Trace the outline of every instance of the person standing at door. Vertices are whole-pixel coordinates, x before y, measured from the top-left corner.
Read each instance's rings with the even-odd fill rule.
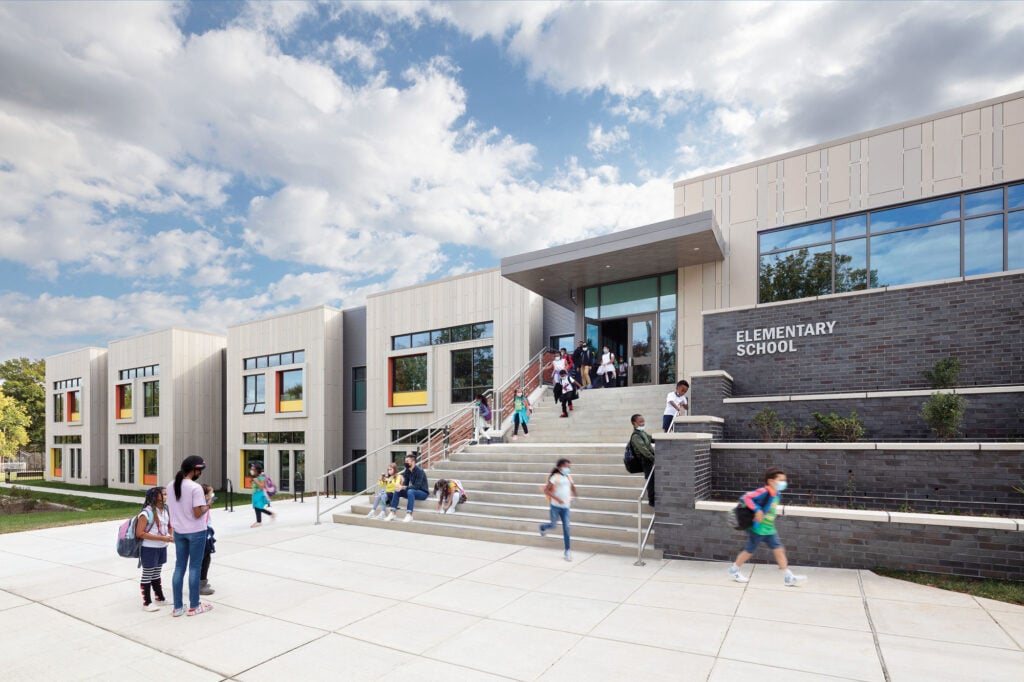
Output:
[[[592,388],[591,381],[591,368],[594,363],[594,354],[588,342],[582,342],[579,349],[580,357],[579,361],[577,365],[580,369],[580,375],[581,384],[583,389],[588,389]]]
[[[676,416],[688,414],[688,402],[685,396],[689,388],[688,381],[681,380],[676,383],[675,389],[668,393],[666,400],[666,406],[663,415],[663,431],[668,432]]]
[[[617,386],[622,387],[627,386],[628,366],[624,358],[620,358],[618,363]]]
[[[614,354],[610,352],[609,346],[605,345],[602,350],[601,361],[597,371],[601,381],[602,387],[607,388],[615,385],[616,369],[616,359]]]

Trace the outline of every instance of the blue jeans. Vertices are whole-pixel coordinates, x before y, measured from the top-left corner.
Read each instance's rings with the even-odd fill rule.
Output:
[[[176,558],[175,567],[172,579],[173,605],[175,609],[183,609],[183,585],[186,566],[189,572],[189,590],[190,608],[197,608],[200,603],[200,593],[201,566],[203,561],[207,536],[207,531],[203,530],[193,533],[174,533],[174,540],[176,552]]]
[[[570,551],[570,509],[567,507],[559,507],[551,504],[550,509],[550,523],[540,525],[541,530],[545,532],[555,527],[560,519],[562,525],[564,545],[566,551]]]
[[[400,498],[408,498],[407,512],[413,513],[416,500],[426,500],[429,494],[425,491],[416,489],[404,489],[393,494],[391,504],[392,510],[397,509]]]

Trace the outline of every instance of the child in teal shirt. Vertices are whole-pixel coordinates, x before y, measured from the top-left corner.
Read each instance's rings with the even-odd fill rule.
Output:
[[[806,580],[806,576],[793,574],[789,568],[785,550],[775,529],[775,520],[782,493],[788,485],[786,474],[779,468],[770,468],[765,474],[765,486],[749,492],[742,496],[741,501],[748,509],[755,512],[753,526],[747,530],[748,539],[745,546],[729,570],[729,574],[735,582],[745,583],[750,580],[740,572],[742,565],[752,557],[760,543],[765,543],[772,551],[776,562],[784,574],[784,585],[789,586],[797,586]]]

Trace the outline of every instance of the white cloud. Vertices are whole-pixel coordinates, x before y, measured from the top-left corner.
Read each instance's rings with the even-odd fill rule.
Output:
[[[314,3],[301,0],[277,0],[269,1],[249,0],[235,23],[239,26],[257,31],[263,31],[285,35],[292,33],[304,19],[308,18],[316,12],[316,7]]]
[[[370,70],[376,68],[378,64],[378,58],[377,54],[388,46],[389,40],[387,34],[379,30],[370,44],[342,35],[337,36],[331,43],[331,48],[334,57],[338,62],[343,63],[354,61],[364,70]]]
[[[624,126],[615,126],[606,132],[600,124],[590,124],[587,148],[599,159],[604,154],[617,151],[622,148],[623,144],[629,140],[629,133]]]

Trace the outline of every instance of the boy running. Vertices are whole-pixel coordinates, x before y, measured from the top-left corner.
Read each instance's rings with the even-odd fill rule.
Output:
[[[747,543],[729,570],[730,575],[735,582],[747,583],[750,579],[743,575],[740,570],[744,563],[748,561],[762,542],[772,550],[776,562],[784,574],[784,586],[797,586],[806,580],[806,576],[793,574],[789,568],[785,550],[776,532],[775,525],[776,514],[782,493],[788,485],[786,475],[781,468],[769,468],[765,474],[766,486],[749,492],[742,496],[741,501],[746,507],[755,513],[753,526],[747,530]]]

